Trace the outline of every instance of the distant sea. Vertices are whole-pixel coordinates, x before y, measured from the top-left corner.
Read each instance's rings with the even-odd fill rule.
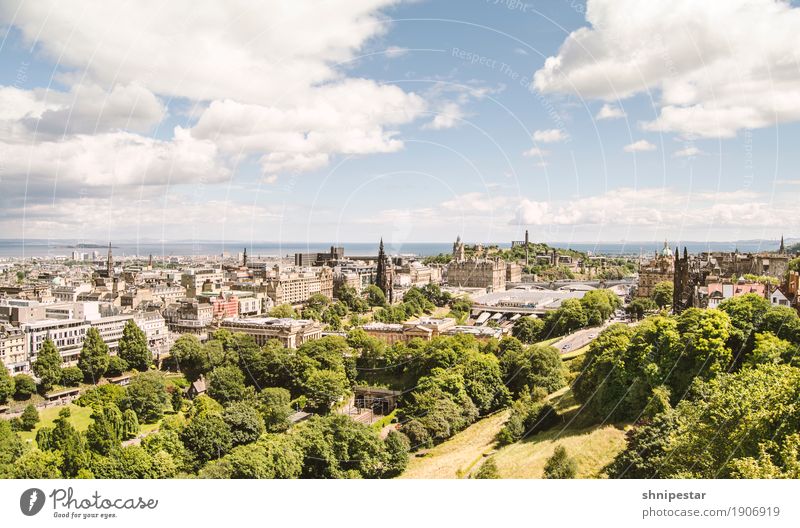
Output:
[[[285,257],[300,253],[320,252],[327,251],[332,244],[317,242],[310,243],[296,242],[255,242],[233,241],[219,242],[207,241],[141,242],[113,242],[113,252],[115,256],[186,256],[218,255],[224,253],[234,255],[246,247],[250,257]],[[108,247],[100,241],[49,240],[37,239],[0,239],[0,257],[42,257],[71,256],[73,250],[88,253],[97,251],[104,256]],[[662,242],[563,243],[559,242],[547,242],[550,246],[587,252],[597,255],[633,255],[652,253],[663,249]],[[732,251],[738,248],[739,252],[752,252],[777,250],[779,241],[747,240],[732,242],[670,242],[670,248],[686,246],[690,254],[705,251]],[[399,244],[385,243],[387,253],[395,255],[404,254],[408,255],[427,256],[452,252],[452,243],[423,243],[410,242]],[[345,247],[345,256],[377,255],[378,243],[366,243],[344,242],[333,244]],[[497,243],[501,247],[509,247],[510,243]],[[99,247],[85,247],[92,244]],[[77,244],[85,244],[80,249]]]

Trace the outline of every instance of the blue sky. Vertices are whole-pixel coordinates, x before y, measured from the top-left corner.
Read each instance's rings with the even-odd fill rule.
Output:
[[[791,4],[774,0],[735,0],[705,5],[694,2],[574,1],[389,1],[226,3],[224,7],[196,7],[192,2],[72,4],[24,1],[4,3],[0,11],[4,38],[0,48],[0,227],[4,238],[175,239],[301,241],[449,241],[459,234],[468,241],[508,241],[530,229],[533,239],[555,241],[727,240],[800,236],[797,217],[800,99],[800,14]]]

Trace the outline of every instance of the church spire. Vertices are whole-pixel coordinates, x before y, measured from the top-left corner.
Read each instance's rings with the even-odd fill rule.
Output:
[[[785,248],[784,237],[782,234],[780,243],[779,252],[780,254],[784,254],[786,252]]]
[[[107,259],[107,273],[110,278],[113,274],[113,264],[112,245],[110,241],[109,240]]]

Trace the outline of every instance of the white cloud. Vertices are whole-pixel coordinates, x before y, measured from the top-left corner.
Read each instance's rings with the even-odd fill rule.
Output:
[[[533,136],[533,140],[536,142],[547,143],[551,143],[560,142],[566,140],[568,136],[560,129],[548,129],[544,130],[538,130],[534,131]]]
[[[626,152],[641,152],[652,151],[656,150],[656,146],[648,141],[646,140],[639,140],[635,142],[627,145],[622,148]]]
[[[5,180],[19,183],[30,180],[48,182],[56,192],[61,188],[70,186],[93,187],[128,186],[207,183],[225,181],[230,178],[230,171],[221,161],[217,147],[213,142],[194,139],[185,128],[176,127],[173,141],[163,141],[125,132],[90,135],[82,134],[71,136],[63,140],[43,141],[32,144],[18,143],[0,143],[0,159],[4,160]]]
[[[537,147],[533,147],[523,152],[523,156],[528,157],[544,157],[550,154],[550,151]]]
[[[219,159],[210,161],[210,168],[225,163],[225,157],[251,156],[261,162],[264,172],[300,172],[324,167],[335,154],[364,154],[396,151],[404,146],[394,127],[415,120],[427,107],[422,98],[393,85],[382,85],[371,80],[346,77],[337,65],[352,59],[368,40],[384,33],[388,22],[379,11],[397,0],[356,0],[344,3],[264,1],[257,6],[242,0],[211,5],[184,0],[136,3],[110,0],[99,5],[87,0],[78,0],[67,9],[52,0],[34,3],[21,1],[0,3],[0,21],[16,26],[26,43],[34,44],[40,55],[58,62],[57,81],[69,87],[68,92],[1,89],[0,109],[11,103],[23,110],[0,110],[0,130],[5,138],[23,139],[26,130],[37,130],[36,139],[27,138],[36,154],[55,159],[60,155],[39,147],[52,148],[50,138],[65,135],[66,146],[80,144],[89,149],[115,140],[112,136],[98,141],[71,139],[72,135],[114,133],[120,131],[147,133],[166,116],[164,101],[170,98],[188,102],[198,116],[196,124],[187,125],[191,139],[217,144]],[[113,161],[105,154],[87,152],[84,158],[72,157],[69,163],[92,162],[97,174],[110,174],[115,166],[97,167],[99,160]],[[162,143],[139,138],[137,150],[155,149],[140,156],[145,161],[163,156]],[[457,116],[447,107],[437,127],[450,126]],[[157,175],[166,184],[174,171]],[[402,48],[388,48],[388,55],[402,54]]]
[[[594,225],[681,228],[731,227],[736,228],[773,227],[785,225],[786,219],[791,217],[792,203],[773,203],[769,198],[751,191],[713,192],[709,191],[688,193],[669,188],[617,188],[598,195],[571,200],[535,201],[523,198],[519,201],[509,225],[589,226]]]
[[[673,153],[673,157],[684,157],[688,158],[697,156],[703,153],[699,148],[693,146],[689,146],[682,149],[678,150]]]
[[[595,117],[598,120],[618,119],[626,116],[626,114],[620,107],[606,103],[601,108]]]
[[[437,130],[452,128],[461,123],[465,116],[463,109],[456,102],[444,102],[441,106],[432,120],[424,125],[423,128]]]
[[[534,86],[544,93],[571,93],[583,98],[615,100],[654,90],[660,93],[660,113],[656,120],[643,124],[646,130],[676,132],[686,137],[733,137],[741,128],[763,128],[779,123],[800,120],[800,71],[797,51],[800,47],[800,10],[781,0],[727,0],[723,2],[697,2],[693,0],[678,0],[671,2],[643,2],[636,0],[588,0],[586,19],[591,25],[571,32],[555,56],[549,57],[534,76]]]

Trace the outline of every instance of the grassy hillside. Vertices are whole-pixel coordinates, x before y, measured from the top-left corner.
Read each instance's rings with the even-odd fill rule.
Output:
[[[624,430],[612,425],[594,426],[581,429],[557,428],[536,435],[530,438],[502,448],[494,456],[500,475],[504,478],[542,478],[544,465],[558,445],[562,445],[577,462],[578,466],[577,478],[604,478],[603,469],[625,447]]]
[[[483,458],[485,454],[492,451],[495,443],[494,438],[508,417],[509,411],[502,411],[481,420],[444,442],[427,451],[423,456],[412,456],[407,469],[400,478],[432,479],[443,478],[461,478],[468,475],[471,471]]]
[[[406,470],[400,478],[434,479],[439,478],[465,478],[474,473],[487,456],[492,455],[496,461],[501,478],[542,478],[544,464],[558,445],[563,445],[578,464],[578,478],[604,478],[603,470],[625,446],[625,425],[599,425],[586,423],[579,411],[580,407],[569,388],[565,387],[548,397],[563,418],[563,424],[498,450],[494,439],[510,414],[507,410],[480,420],[459,434],[426,452],[413,455]]]

